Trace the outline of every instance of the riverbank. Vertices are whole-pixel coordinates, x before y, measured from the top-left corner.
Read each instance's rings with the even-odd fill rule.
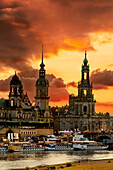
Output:
[[[56,169],[61,170],[61,169],[68,170],[98,170],[102,169],[107,170],[113,170],[113,160],[98,160],[94,161],[80,161],[71,163],[70,161],[70,163],[60,164],[55,165],[43,166],[39,166],[32,168],[27,167],[23,169],[14,169],[17,170],[50,170],[54,169],[58,170]]]

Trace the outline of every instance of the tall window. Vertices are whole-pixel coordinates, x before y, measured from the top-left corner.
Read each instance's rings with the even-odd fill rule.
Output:
[[[14,103],[13,98],[11,101],[11,105],[13,108]]]
[[[87,73],[85,71],[84,76],[85,81],[87,78]]]
[[[12,93],[14,93],[14,88],[12,86]]]
[[[19,87],[17,87],[17,92],[19,92]]]
[[[87,110],[87,106],[84,106],[83,110],[86,114]]]
[[[87,90],[84,90],[84,94],[86,97],[87,93]]]

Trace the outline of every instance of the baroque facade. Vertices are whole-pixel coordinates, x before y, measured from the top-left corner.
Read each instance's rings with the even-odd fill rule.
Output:
[[[78,82],[78,96],[75,97],[74,95],[69,95],[69,108],[70,112],[75,113],[75,115],[82,115],[82,114],[86,115],[90,114],[88,115],[94,115],[95,111],[95,106],[96,100],[95,102],[94,95],[92,93],[92,84],[89,79],[89,66],[88,61],[86,57],[86,51],[85,54],[85,58],[82,65],[82,71],[81,69],[82,75],[82,77],[80,82]]]
[[[86,55],[86,50],[85,53],[85,58],[83,61],[81,73],[82,73],[81,80],[82,81],[78,82],[78,95],[76,96],[73,95],[75,94],[70,94],[69,97],[69,107],[64,107],[64,112],[63,114],[56,110],[58,110],[59,109],[55,109],[56,114],[53,115],[55,115],[54,118],[55,129],[64,130],[68,129],[69,130],[74,129],[78,129],[82,131],[88,130],[89,131],[108,130],[109,128],[110,123],[109,120],[109,115],[107,112],[106,114],[100,113],[96,113],[95,110],[95,105],[96,101],[92,92],[92,83],[90,82],[89,75],[89,66],[88,61]]]
[[[15,71],[15,74],[10,82],[10,87],[9,98],[7,99],[0,99],[0,120],[3,121],[7,120],[12,121],[40,121],[47,122],[49,123],[53,121],[50,113],[49,102],[49,98],[48,93],[49,83],[47,79],[46,81],[45,75],[45,71],[44,67],[45,67],[43,60],[43,49],[42,51],[42,61],[40,65],[39,76],[39,77],[36,82],[36,91],[35,102],[35,106],[32,106],[32,105],[27,94],[28,93],[24,94],[24,92],[22,83],[16,73]]]
[[[46,78],[45,76],[46,74],[46,70],[44,69],[45,65],[43,61],[43,48],[42,51],[42,61],[40,65],[39,76],[39,77],[36,82],[36,94],[35,98],[36,112],[38,120],[41,119],[46,122],[52,122],[52,120],[50,112],[49,101],[48,90],[49,86],[49,82]]]

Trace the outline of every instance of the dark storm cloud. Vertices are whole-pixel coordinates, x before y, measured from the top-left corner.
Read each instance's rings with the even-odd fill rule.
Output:
[[[13,8],[11,9],[15,8],[20,7],[20,3],[17,1],[12,1],[12,2],[9,0],[10,1],[3,0],[5,1],[0,2],[0,9]]]
[[[53,81],[51,82],[51,86],[57,88],[61,88],[66,87],[66,83],[65,85],[63,80],[62,79],[62,78],[57,78],[53,79]]]
[[[92,72],[90,78],[93,83],[93,85],[94,89],[98,89],[96,90],[101,89],[107,89],[108,87],[112,87],[113,85],[113,71],[105,69],[106,70],[101,71],[100,69],[96,69],[96,70]]]
[[[12,78],[12,76],[10,76],[10,77],[4,80],[0,80],[0,91],[4,92],[8,92],[10,88],[9,85],[10,82]]]
[[[25,87],[25,91],[31,92],[32,87],[33,89],[33,93],[30,93],[32,99],[35,92],[35,81],[38,77],[38,70],[32,68],[30,60],[32,61],[32,56],[33,54],[37,60],[41,57],[41,45],[44,44],[44,53],[46,57],[49,57],[49,53],[53,53],[57,54],[60,49],[74,50],[83,51],[84,49],[91,50],[95,50],[91,42],[90,38],[89,33],[96,32],[113,32],[113,22],[111,22],[113,15],[113,1],[109,0],[108,1],[102,0],[65,0],[31,0],[33,1],[25,0],[21,1],[17,0],[5,0],[0,3],[0,61],[1,71],[3,66],[10,68],[12,68],[19,71],[19,75],[22,80]],[[50,82],[50,96],[52,101],[58,100],[56,101],[64,100],[68,98],[68,93],[65,88],[65,84],[61,78],[57,78],[52,74],[47,76],[47,78]],[[107,83],[103,80],[107,75],[103,77],[104,74],[113,75],[110,71],[99,72],[91,75],[92,80],[97,87],[102,88],[107,88],[108,86],[112,86],[112,78],[110,75],[111,81],[111,85],[107,78]],[[9,79],[5,80],[0,80],[0,91],[7,91]],[[102,75],[101,81],[98,80],[98,76]]]
[[[77,83],[73,81],[68,83],[67,82],[67,87],[71,87],[70,86],[74,87],[78,87]]]
[[[111,21],[113,14],[113,3],[111,0],[105,1],[97,0],[99,1],[81,0],[64,0],[66,1],[60,0],[55,1],[47,0],[34,0],[30,1],[26,0],[21,1],[17,0],[5,0],[0,3],[0,7],[1,11],[0,16],[0,60],[1,66],[7,66],[12,68],[16,68],[20,71],[22,71],[19,65],[29,63],[29,59],[33,59],[32,58],[33,53],[37,59],[41,57],[41,48],[42,42],[45,46],[45,54],[49,57],[48,53],[58,53],[59,48],[70,50],[77,50],[81,51],[85,49],[90,50],[96,50],[92,45],[91,40],[88,34],[94,32],[109,31],[113,32],[113,24]],[[75,43],[72,44],[65,42],[65,40],[71,40]],[[78,43],[81,42],[81,44]]]
[[[57,78],[52,74],[47,74],[46,77],[48,79],[50,87],[49,86],[49,91],[50,101],[54,102],[57,101],[67,100],[69,95],[69,94],[65,88],[66,86],[61,78]],[[18,73],[19,78],[21,81],[23,85],[24,93],[28,92],[28,95],[31,101],[34,100],[34,96],[36,95],[36,89],[35,87],[36,81],[38,78],[38,70],[36,69],[27,68],[27,70],[22,72]],[[12,76],[10,76],[10,77],[4,80],[0,80],[0,91],[3,92],[9,92],[10,86],[9,87],[10,83],[10,82],[12,78]]]
[[[25,70],[23,72],[22,70],[19,74],[18,72],[19,77],[24,78],[33,78],[37,79],[38,77],[38,73],[39,75],[38,70],[39,69],[33,69],[32,67],[28,67],[23,69]]]

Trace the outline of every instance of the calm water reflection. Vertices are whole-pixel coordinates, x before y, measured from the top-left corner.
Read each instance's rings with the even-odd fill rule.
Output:
[[[83,151],[65,152],[46,152],[48,151],[42,152],[29,152],[7,153],[0,153],[0,170],[6,170],[18,168],[22,168],[27,167],[27,166],[32,167],[40,165],[48,165],[60,163],[71,162],[81,160],[85,160],[89,159],[90,160],[107,159],[112,159],[113,157],[113,151],[109,151],[105,150],[107,151]]]

